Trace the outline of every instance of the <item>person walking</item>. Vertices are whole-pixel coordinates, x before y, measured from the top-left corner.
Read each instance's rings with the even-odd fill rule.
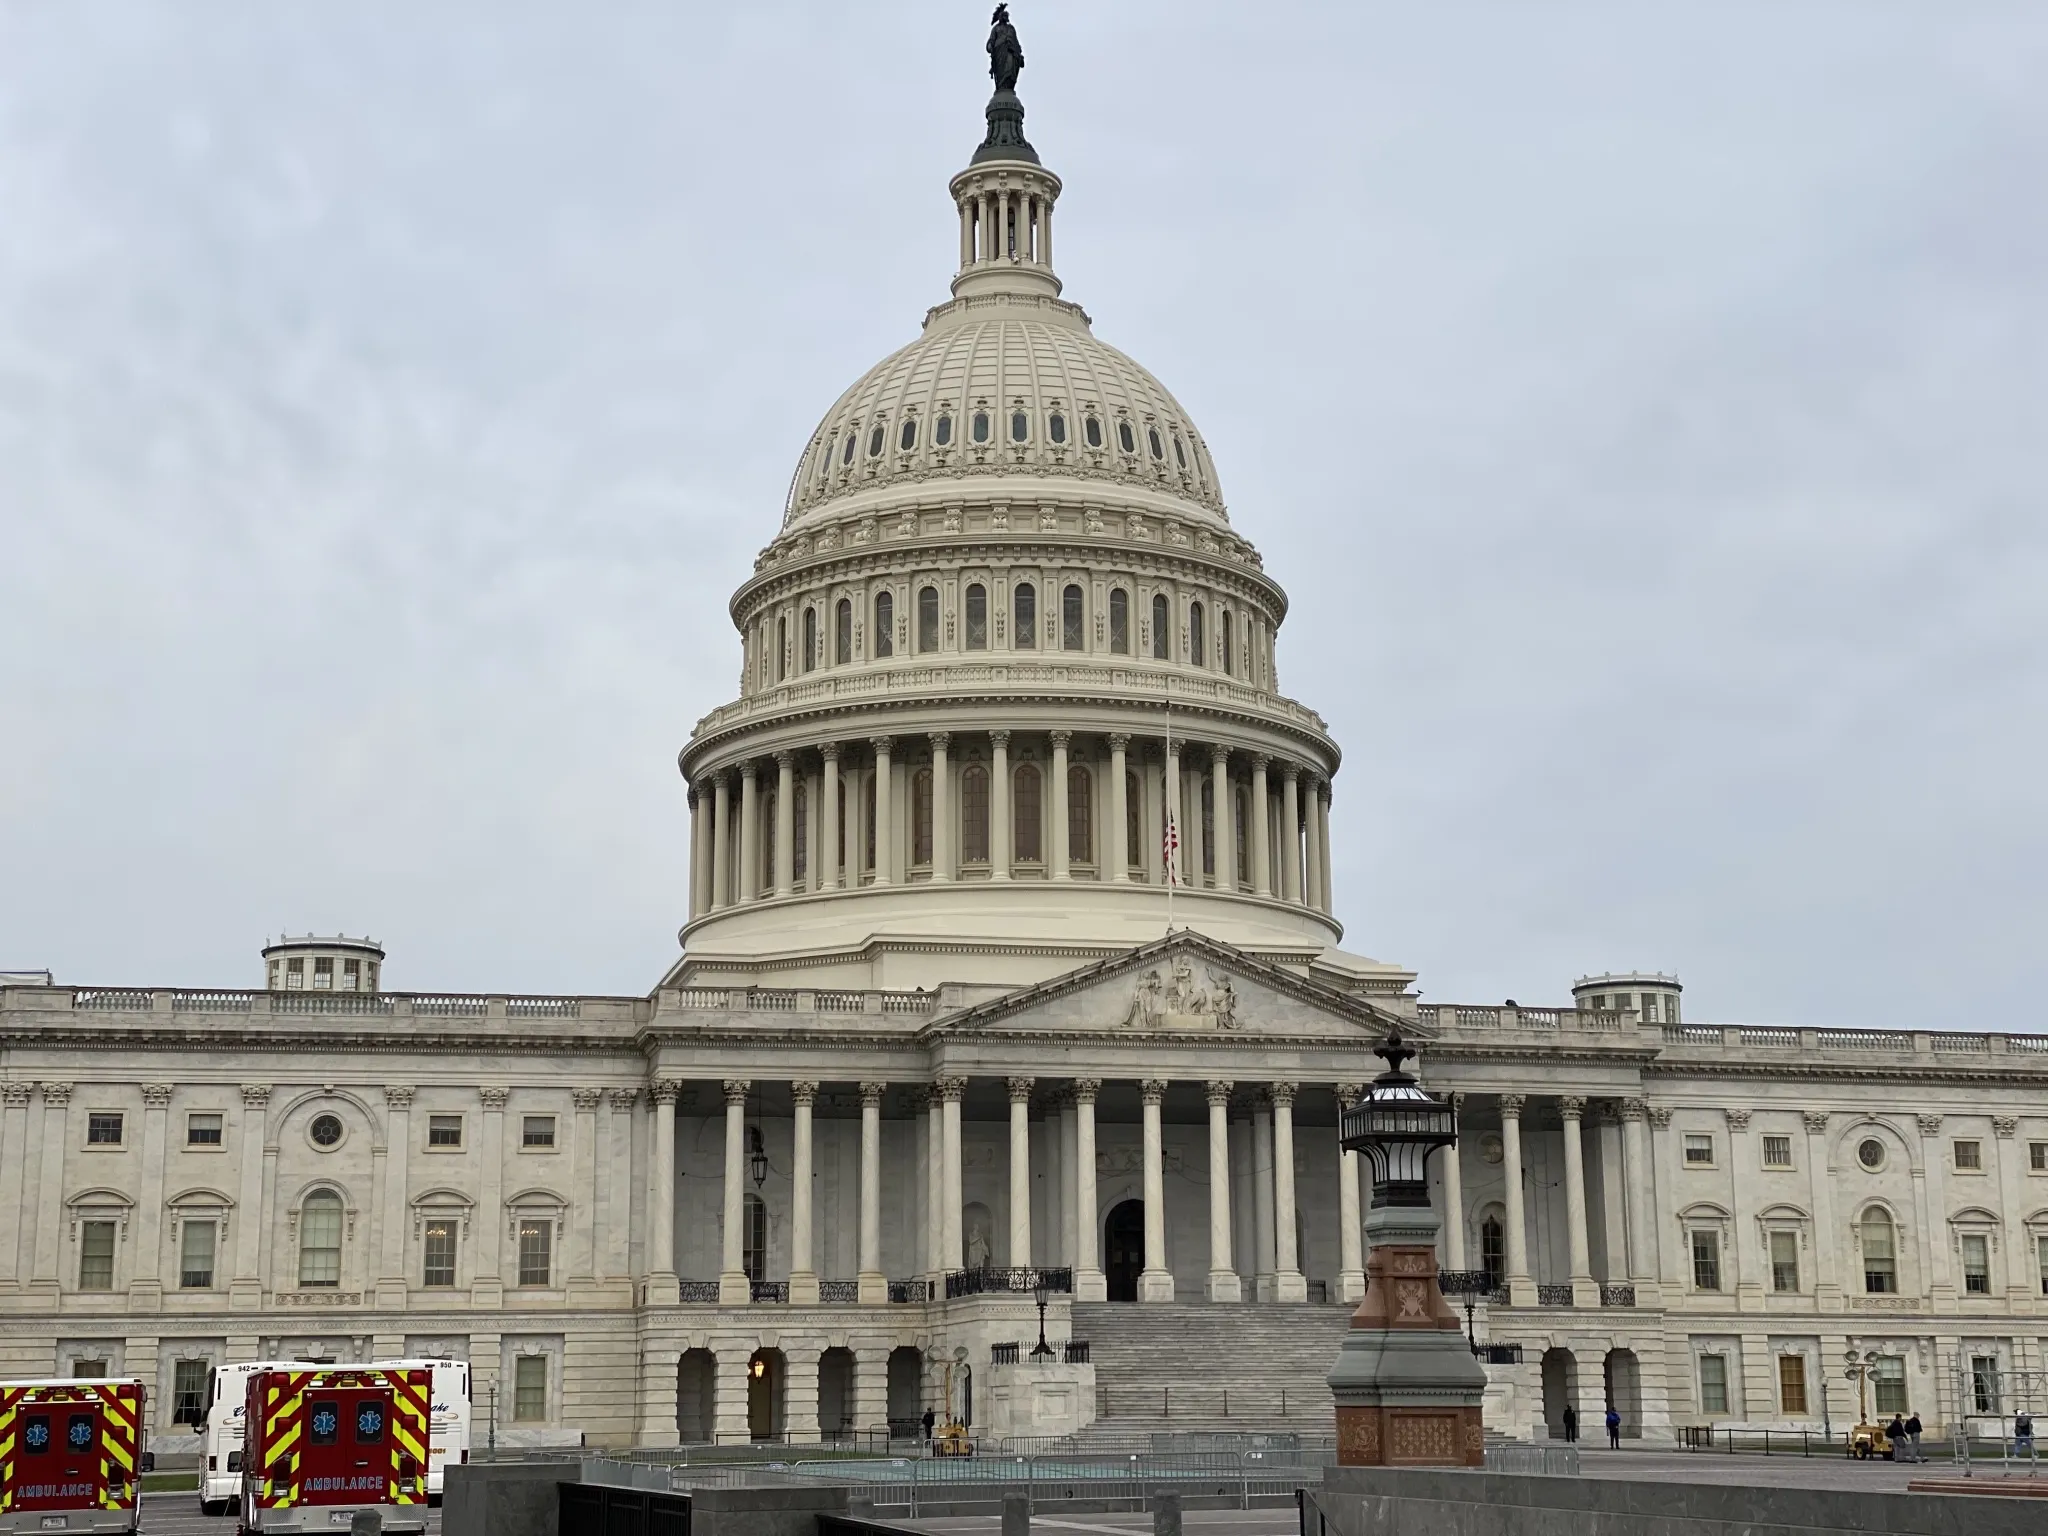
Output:
[[[1567,1443],[1575,1443],[1578,1438],[1578,1414],[1574,1407],[1567,1405],[1563,1410],[1562,1416],[1564,1432],[1564,1437]]]
[[[2031,1415],[2023,1410],[2017,1414],[2014,1423],[2014,1455],[2034,1458],[2034,1427]]]
[[[1605,1422],[1611,1449],[1620,1450],[1620,1441],[1622,1421],[1619,1411],[1610,1405],[1605,1416]]]
[[[1884,1433],[1890,1445],[1891,1458],[1896,1462],[1905,1461],[1905,1427],[1903,1417],[1895,1412],[1893,1419],[1885,1427]]]
[[[923,1437],[928,1453],[930,1449],[936,1417],[934,1411],[928,1408],[922,1416],[921,1422]]]
[[[1915,1463],[1921,1463],[1924,1459],[1921,1453],[1921,1437],[1923,1430],[1922,1422],[1916,1412],[1908,1417],[1903,1427],[1911,1447],[1911,1460]]]

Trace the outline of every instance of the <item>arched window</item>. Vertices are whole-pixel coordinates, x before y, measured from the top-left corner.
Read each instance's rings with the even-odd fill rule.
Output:
[[[852,840],[852,830],[847,819],[847,779],[842,775],[837,786],[837,820],[839,848],[826,851],[827,863],[835,873],[843,869],[846,862],[846,847]],[[857,873],[848,883],[857,883]]]
[[[758,1194],[748,1192],[743,1195],[743,1268],[750,1281],[762,1280],[765,1275],[767,1251],[767,1210],[764,1202]]]
[[[1086,766],[1070,765],[1068,772],[1068,858],[1073,863],[1084,864],[1093,863],[1092,775]]]
[[[878,423],[872,429],[869,442],[868,453],[870,457],[880,457],[885,444],[885,427]]]
[[[806,607],[803,616],[803,652],[802,666],[805,673],[815,670],[818,663],[818,615],[815,607]]]
[[[1068,584],[1062,592],[1062,648],[1071,651],[1079,651],[1085,648],[1083,589],[1077,584]]]
[[[1490,1215],[1482,1222],[1480,1234],[1481,1269],[1487,1274],[1491,1288],[1496,1289],[1502,1284],[1505,1271],[1503,1227],[1499,1219]]]
[[[1021,649],[1035,648],[1035,629],[1036,623],[1035,600],[1035,587],[1028,581],[1015,587],[1013,610],[1015,624],[1014,633],[1014,646]]]
[[[990,821],[989,780],[988,771],[978,764],[970,764],[962,773],[961,784],[962,834],[961,851],[962,861],[966,864],[985,864],[989,861]]]
[[[1136,450],[1134,434],[1129,421],[1119,421],[1117,427],[1119,444],[1124,454],[1134,454]],[[851,451],[849,446],[849,458]]]
[[[1109,594],[1109,619],[1110,651],[1115,654],[1128,654],[1130,649],[1129,638],[1129,595],[1123,588],[1114,588]]]
[[[1162,594],[1155,594],[1152,603],[1152,654],[1155,659],[1170,659],[1170,611],[1168,599]]]
[[[876,596],[874,602],[874,622],[872,638],[872,653],[876,658],[888,657],[893,654],[894,631],[893,610],[893,595],[885,591]]]
[[[808,788],[806,779],[800,776],[795,780],[792,797],[793,809],[793,875],[799,886],[807,878],[808,870]]]
[[[1144,860],[1142,829],[1142,791],[1139,776],[1135,771],[1127,771],[1125,782],[1126,812],[1125,817],[1126,865],[1131,868],[1142,867]]]
[[[846,432],[841,460],[842,464],[850,464],[855,452],[857,433],[856,429],[850,426]]]
[[[340,1196],[330,1190],[320,1190],[308,1196],[301,1209],[299,1225],[299,1285],[303,1287],[337,1287],[340,1281],[344,1210]]]
[[[1204,876],[1213,878],[1216,872],[1216,805],[1213,780],[1205,775],[1201,782],[1199,798],[1202,839],[1201,872]]]
[[[1894,1294],[1898,1288],[1895,1230],[1888,1213],[1880,1207],[1872,1206],[1864,1214],[1861,1224],[1861,1235],[1866,1293],[1874,1294]]]
[[[1190,603],[1189,613],[1190,627],[1190,648],[1189,659],[1195,666],[1205,666],[1207,662],[1207,653],[1205,641],[1204,606],[1199,602]]]
[[[939,594],[935,586],[927,586],[920,589],[917,602],[917,648],[920,653],[936,652],[939,647]]]
[[[1172,438],[1173,448],[1178,467],[1184,471],[1188,468],[1188,459],[1180,436],[1176,432]]]
[[[930,768],[919,768],[912,776],[912,863],[918,865],[930,865],[933,857],[933,777]]]
[[[911,451],[916,446],[917,424],[915,417],[908,417],[902,423],[899,439],[899,450],[905,452]]]
[[[1100,418],[1090,414],[1084,420],[1084,438],[1088,447],[1098,449],[1102,447],[1103,439]]]
[[[828,479],[830,470],[833,444],[829,436],[823,444],[823,450],[818,460],[818,479],[822,482]]]
[[[1229,610],[1220,608],[1218,625],[1222,649],[1222,667],[1226,674],[1235,675],[1233,644],[1233,619]]]
[[[944,448],[950,445],[953,429],[950,414],[942,414],[936,419],[933,436],[936,447]]]
[[[774,831],[777,826],[779,789],[771,778],[764,787],[760,800],[760,809],[762,834],[758,840],[759,867],[757,871],[758,883],[751,890],[770,893],[775,890],[775,840]]]
[[[971,436],[973,441],[978,444],[986,443],[990,436],[990,418],[986,412],[976,411],[971,418]]]
[[[1024,411],[1014,411],[1011,416],[1011,440],[1020,443],[1027,441],[1029,434],[1029,417]]]
[[[1041,862],[1043,858],[1040,771],[1034,764],[1019,765],[1014,774],[1014,857],[1020,862]]]
[[[850,599],[841,598],[836,605],[835,616],[835,660],[838,665],[848,665],[852,659],[852,605]]]
[[[988,644],[987,600],[986,588],[980,582],[967,586],[965,597],[965,648],[972,651],[985,650]]]
[[[1056,445],[1063,445],[1067,440],[1067,423],[1063,414],[1055,412],[1048,416],[1048,433],[1051,441]]]
[[[786,616],[778,616],[776,623],[776,652],[774,662],[776,682],[782,682],[786,676],[788,645],[788,628]]]
[[[1147,435],[1151,456],[1155,461],[1163,460],[1164,454],[1161,439],[1157,428],[1148,428]]]

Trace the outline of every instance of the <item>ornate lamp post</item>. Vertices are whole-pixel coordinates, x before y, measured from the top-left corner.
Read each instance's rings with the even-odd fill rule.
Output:
[[[1055,1353],[1047,1342],[1045,1335],[1045,1319],[1050,1291],[1050,1277],[1044,1269],[1032,1270],[1032,1290],[1038,1313],[1038,1338],[1036,1346],[1030,1353],[1031,1358],[1051,1357]]]
[[[1436,1239],[1441,1225],[1430,1206],[1426,1175],[1431,1155],[1457,1142],[1455,1099],[1432,1097],[1403,1066],[1415,1055],[1395,1030],[1377,1050],[1388,1068],[1340,1118],[1341,1146],[1365,1154],[1372,1176],[1371,1208],[1365,1224],[1369,1248],[1366,1291],[1329,1379],[1336,1402],[1339,1463],[1349,1465],[1480,1466],[1485,1462],[1480,1406],[1487,1380],[1437,1282]]]

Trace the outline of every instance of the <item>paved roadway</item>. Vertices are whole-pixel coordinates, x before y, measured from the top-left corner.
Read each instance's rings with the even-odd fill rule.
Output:
[[[1183,1527],[1188,1536],[1295,1536],[1300,1523],[1294,1507],[1260,1510],[1188,1510],[1183,1513]],[[1060,1515],[1043,1505],[1032,1517],[1033,1536],[1068,1536],[1072,1533],[1106,1533],[1110,1536],[1150,1536],[1153,1526],[1150,1513],[1121,1513]],[[936,1536],[992,1536],[1000,1531],[1000,1515],[982,1515],[895,1521],[907,1528]]]
[[[199,1513],[197,1492],[150,1493],[144,1496],[141,1529],[144,1536],[234,1536],[236,1522],[231,1516],[211,1517]],[[429,1510],[428,1536],[438,1536],[440,1529],[440,1509]],[[345,1532],[347,1526],[340,1526],[336,1531]]]

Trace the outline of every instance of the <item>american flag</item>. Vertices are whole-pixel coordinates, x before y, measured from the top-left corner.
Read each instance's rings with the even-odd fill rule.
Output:
[[[1167,815],[1163,844],[1166,883],[1170,886],[1179,884],[1177,856],[1180,844],[1176,821],[1170,809]]]

